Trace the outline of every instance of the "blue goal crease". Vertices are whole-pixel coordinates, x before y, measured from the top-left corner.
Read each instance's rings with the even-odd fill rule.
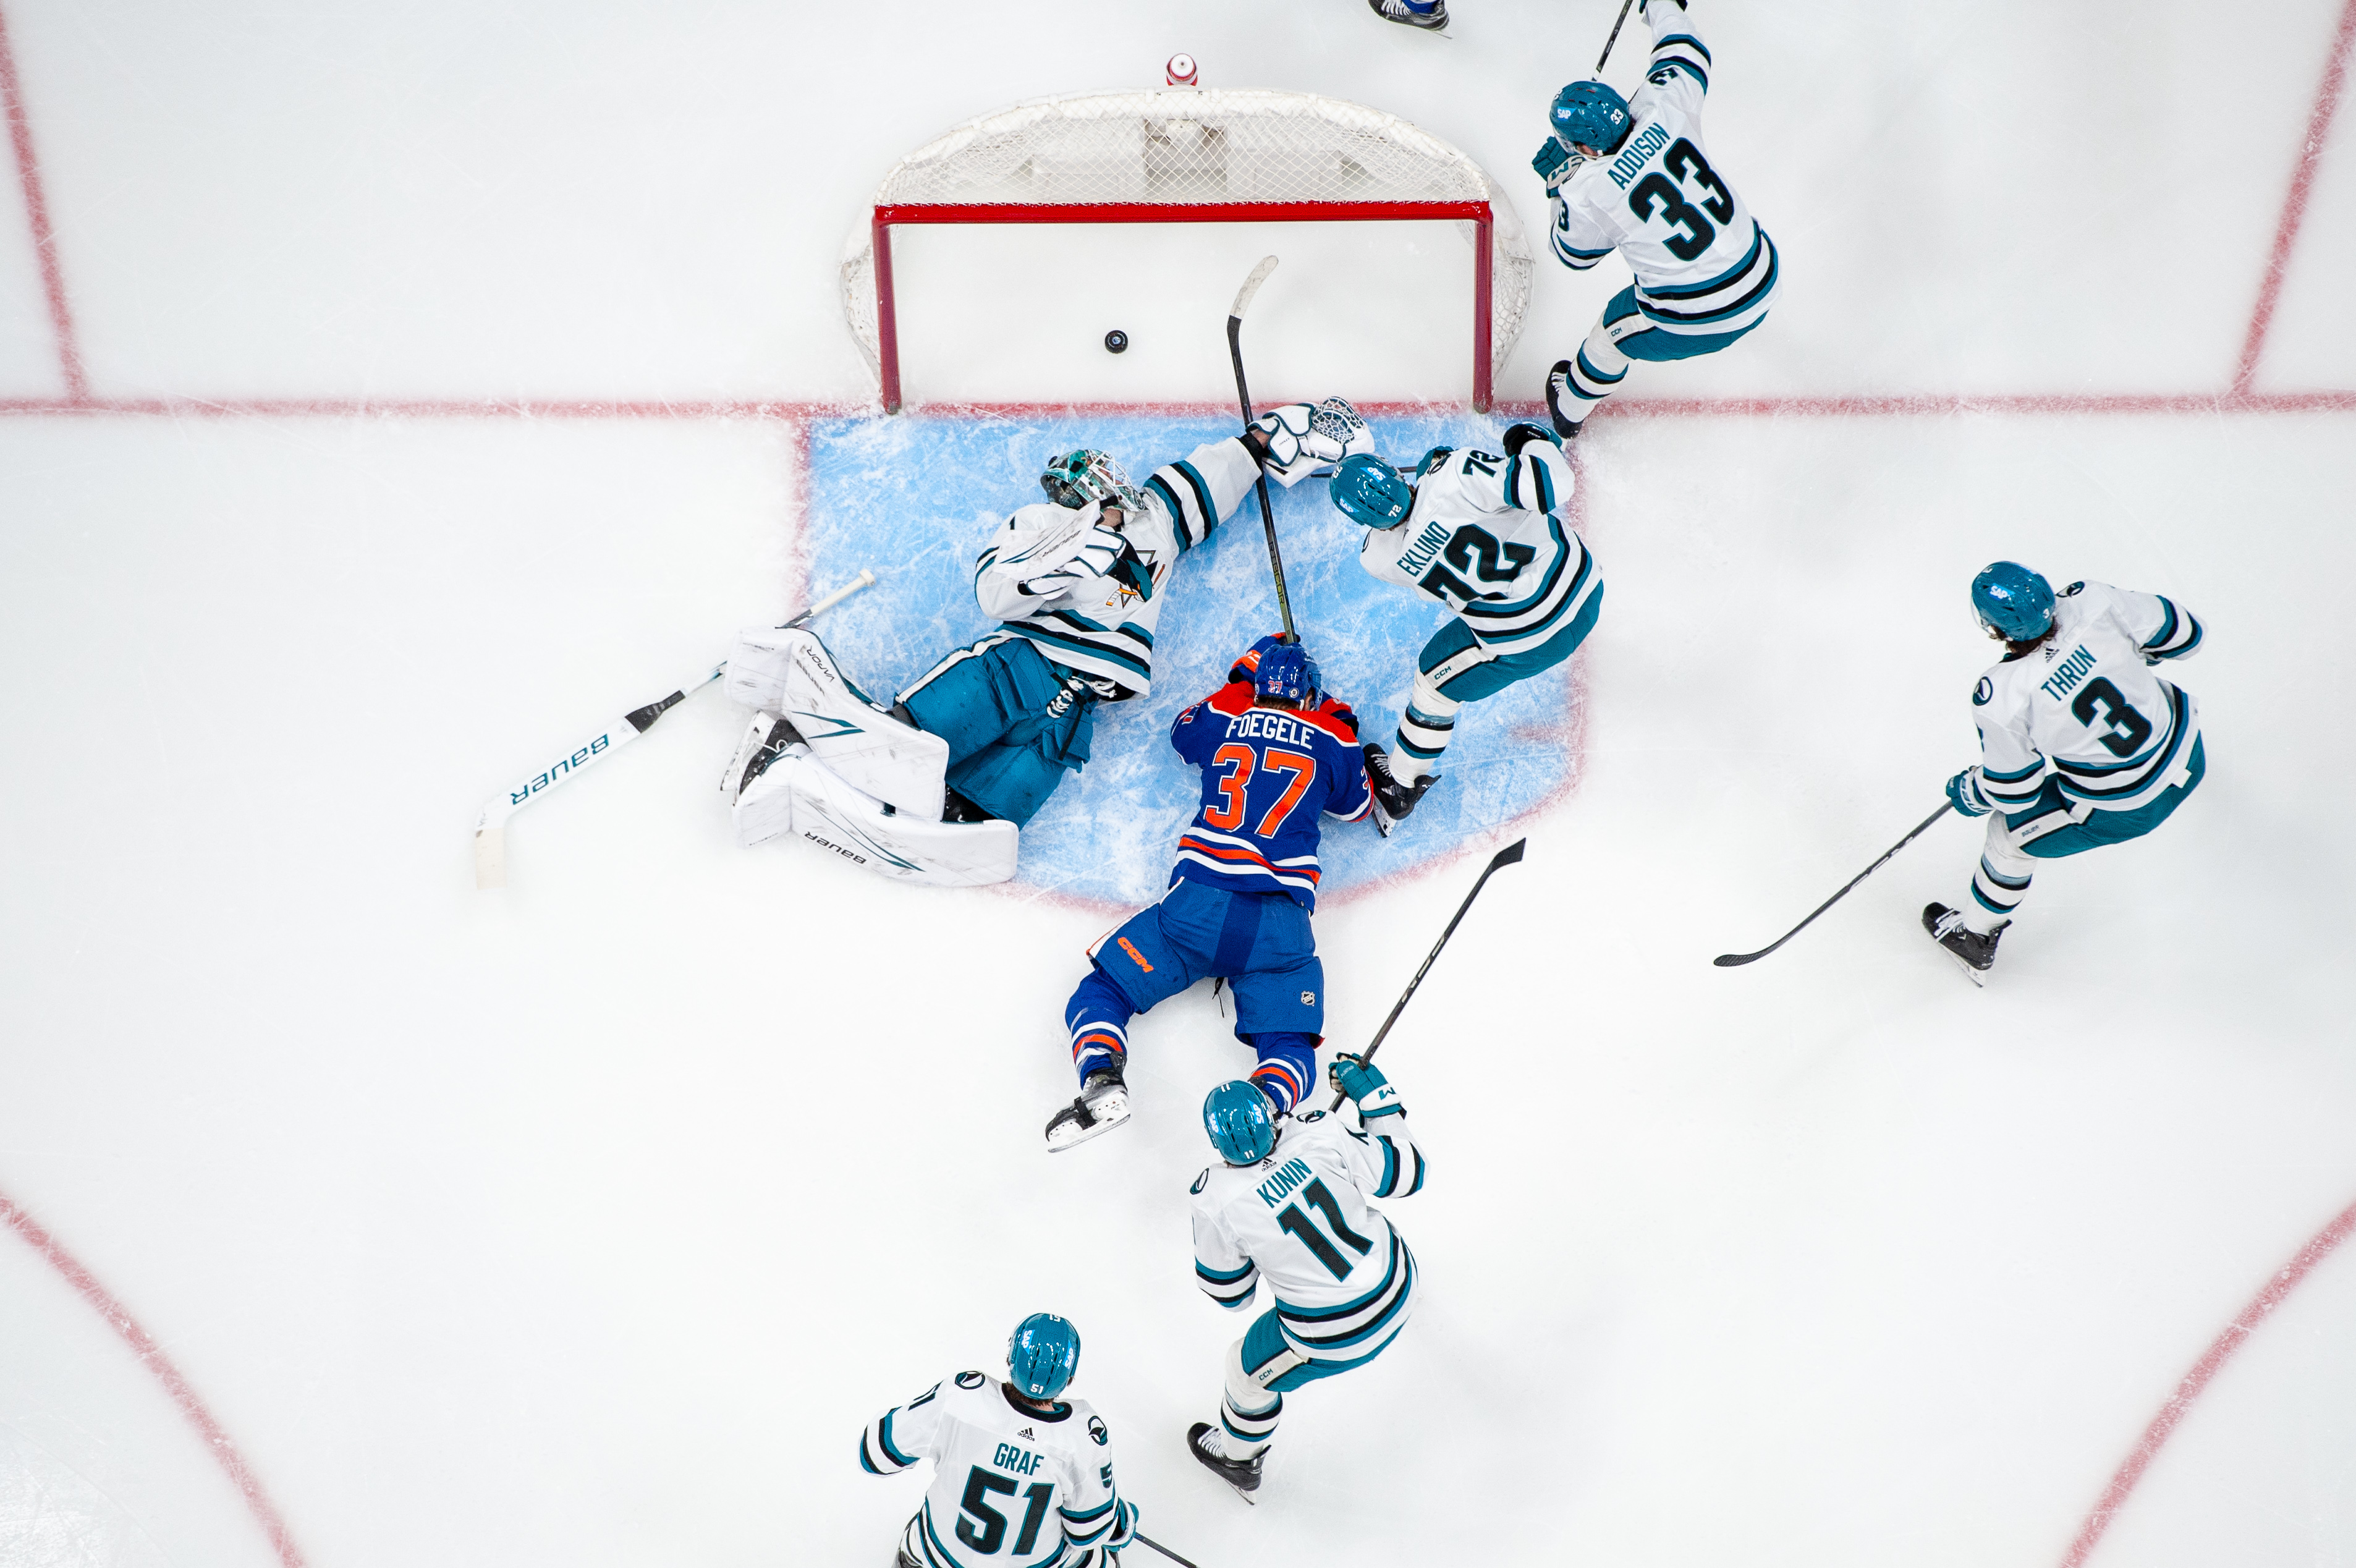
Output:
[[[1135,414],[819,417],[809,426],[809,478],[801,543],[813,585],[844,581],[871,567],[879,584],[830,613],[816,628],[852,679],[879,701],[994,627],[973,599],[972,564],[990,534],[1016,506],[1043,499],[1036,478],[1048,456],[1085,446],[1113,453],[1135,481],[1235,429],[1232,419]],[[1163,891],[1177,838],[1199,800],[1195,772],[1171,751],[1164,737],[1177,711],[1216,690],[1235,655],[1280,625],[1256,498],[1248,496],[1237,514],[1181,562],[1157,629],[1152,691],[1142,699],[1099,707],[1090,762],[1066,779],[1023,834],[1017,881],[1032,888],[1117,906],[1150,904]],[[1571,779],[1569,661],[1462,711],[1436,786],[1387,841],[1368,823],[1328,823],[1321,852],[1326,900],[1438,858],[1531,811]],[[1296,623],[1330,690],[1357,709],[1365,738],[1391,748],[1419,650],[1447,617],[1442,607],[1364,573],[1355,559],[1361,533],[1327,501],[1325,483],[1312,479],[1290,490],[1270,485]],[[1462,413],[1373,419],[1382,456],[1405,465],[1433,446],[1497,446],[1505,423]],[[1564,736],[1532,746],[1531,733]]]

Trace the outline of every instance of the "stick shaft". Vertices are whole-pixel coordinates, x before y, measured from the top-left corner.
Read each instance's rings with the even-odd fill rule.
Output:
[[[1183,1564],[1184,1568],[1197,1568],[1194,1563],[1141,1532],[1134,1532],[1134,1539],[1140,1543],[1145,1545],[1173,1562]]]
[[[1595,69],[1595,75],[1600,78],[1634,0],[1623,0],[1622,5]]]
[[[1243,424],[1248,431],[1255,417],[1240,348],[1240,336],[1244,314],[1262,283],[1277,264],[1278,258],[1271,254],[1258,264],[1239,292],[1227,323],[1227,332]],[[1258,476],[1257,489],[1285,641],[1298,642],[1266,476],[1264,470]]]
[[[1879,868],[1954,808],[1953,802],[1943,802],[1942,806],[1918,824],[1895,844],[1774,943],[1753,953],[1740,955],[1720,955],[1713,963],[1719,967],[1735,967],[1759,960],[1776,950],[1844,897],[1856,886]]]
[[[1526,840],[1519,840],[1494,856],[1475,883],[1360,1058],[1369,1063],[1491,876],[1502,867],[1519,863]],[[1337,1091],[1330,1108],[1337,1111],[1346,1096]]]

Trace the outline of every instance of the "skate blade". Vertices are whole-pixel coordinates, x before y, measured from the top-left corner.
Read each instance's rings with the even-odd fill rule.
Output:
[[[1052,1154],[1064,1152],[1108,1133],[1123,1124],[1131,1117],[1126,1096],[1108,1097],[1091,1110],[1096,1118],[1092,1124],[1083,1128],[1076,1122],[1065,1122],[1046,1135],[1047,1152]]]
[[[1975,988],[1984,988],[1986,981],[1986,972],[1978,970],[1941,943],[1940,951],[1952,961]]]

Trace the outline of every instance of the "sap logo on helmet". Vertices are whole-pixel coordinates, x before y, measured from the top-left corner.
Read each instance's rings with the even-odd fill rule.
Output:
[[[1985,705],[1992,700],[1993,693],[1992,682],[1984,675],[1976,683],[1972,699],[1975,705]]]
[[[1314,991],[1304,991],[1300,993],[1301,1001],[1303,1005],[1312,1006],[1315,1005],[1316,996]]]
[[[1099,1445],[1106,1445],[1108,1442],[1108,1431],[1100,1419],[1093,1414],[1089,1417],[1088,1433],[1091,1440]]]

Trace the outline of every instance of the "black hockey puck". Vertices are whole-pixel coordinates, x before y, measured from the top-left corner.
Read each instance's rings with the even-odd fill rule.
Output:
[[[1116,328],[1108,332],[1103,340],[1106,350],[1116,355],[1124,352],[1129,346],[1129,336],[1122,330]]]

